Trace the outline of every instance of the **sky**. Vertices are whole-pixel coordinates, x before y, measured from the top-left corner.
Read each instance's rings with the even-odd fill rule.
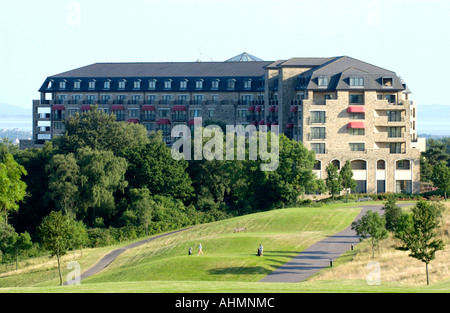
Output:
[[[446,81],[450,68],[448,60],[450,47],[450,0],[281,0],[225,0],[43,0],[0,0],[0,102],[32,109],[32,99],[39,99],[38,90],[46,77],[97,62],[148,62],[223,61],[245,51],[267,61],[271,61],[296,57],[329,57],[346,55],[393,71],[403,78],[413,93],[410,97],[420,105],[450,105],[449,97],[446,93]]]

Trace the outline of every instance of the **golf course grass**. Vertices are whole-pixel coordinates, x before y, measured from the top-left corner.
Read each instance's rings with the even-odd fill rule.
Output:
[[[57,274],[56,261],[51,259],[53,265],[34,270],[0,275],[0,292],[50,293],[55,292],[96,292],[100,293],[117,292],[279,292],[287,293],[292,292],[450,292],[450,280],[444,280],[430,286],[420,286],[385,282],[377,286],[368,286],[364,276],[359,279],[306,281],[299,283],[262,283],[258,281],[312,244],[328,236],[339,232],[349,226],[360,211],[355,202],[351,204],[336,204],[319,207],[309,207],[282,209],[248,215],[196,226],[187,230],[154,240],[124,252],[104,270],[83,280],[80,285],[59,287]],[[82,259],[77,257],[83,273],[109,252],[128,243],[119,246],[84,250]],[[63,267],[64,280],[70,270],[65,267],[72,259],[70,253],[65,256]],[[264,246],[264,257],[255,256],[260,243]],[[203,254],[197,255],[197,247],[200,242],[203,247]],[[235,227],[244,227],[246,231],[235,233]],[[194,255],[188,255],[189,247],[193,248]],[[364,205],[381,203],[366,203]]]

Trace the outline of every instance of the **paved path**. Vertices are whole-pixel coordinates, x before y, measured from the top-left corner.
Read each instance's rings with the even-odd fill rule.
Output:
[[[334,235],[328,237],[316,243],[304,250],[291,260],[274,271],[259,282],[272,282],[293,283],[302,281],[321,270],[330,266],[330,259],[335,260],[342,254],[350,249],[352,242],[354,246],[359,243],[359,237],[349,226],[344,230]],[[355,221],[359,219],[364,215],[366,211],[371,210],[383,215],[382,205],[376,206],[372,205],[370,206],[358,206],[363,208],[360,213],[356,218]],[[396,204],[399,206],[413,205],[412,204]]]
[[[114,250],[102,258],[99,262],[89,269],[80,275],[80,280],[84,279],[97,273],[105,268],[112,262],[122,253],[127,250],[137,247],[146,243],[150,241],[176,233],[192,228],[192,227],[182,229],[163,234],[155,236],[139,241],[118,249]],[[68,285],[65,282],[64,285]]]

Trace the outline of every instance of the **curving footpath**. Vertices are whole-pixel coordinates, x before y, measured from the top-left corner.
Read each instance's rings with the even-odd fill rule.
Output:
[[[102,258],[99,262],[89,269],[80,275],[80,280],[84,279],[97,273],[105,268],[112,262],[122,253],[127,250],[134,248],[159,238],[167,236],[176,233],[192,228],[191,226],[187,228],[181,229],[167,233],[155,236],[139,241],[118,249],[112,251]],[[67,282],[63,284],[67,286]]]
[[[342,254],[352,248],[351,244],[355,245],[359,243],[359,236],[352,230],[351,225],[344,230],[334,235],[328,237],[312,245],[301,252],[290,261],[280,267],[261,280],[259,282],[269,282],[292,283],[300,282],[323,269],[330,266],[330,259],[334,261]],[[372,205],[368,206],[357,206],[363,208],[354,221],[358,220],[369,210],[375,211],[383,215],[382,209],[383,205]],[[411,205],[414,203],[405,203],[403,204],[396,204],[401,207]]]

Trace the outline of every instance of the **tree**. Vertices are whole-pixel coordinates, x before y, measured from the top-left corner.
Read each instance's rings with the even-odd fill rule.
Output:
[[[102,151],[92,150],[89,146],[76,151],[75,156],[79,169],[78,201],[77,206],[79,209],[79,215],[84,219],[91,223],[98,217],[108,218],[112,218],[116,208],[115,201],[115,193],[119,191],[123,193],[128,184],[125,179],[125,175],[127,168],[127,163],[124,158],[115,156],[111,151]]]
[[[18,203],[24,199],[26,192],[26,184],[21,179],[23,175],[27,175],[27,173],[23,166],[19,165],[14,159],[12,155],[8,152],[0,151],[0,215],[3,215],[6,223],[7,223],[9,214],[18,210],[19,208]]]
[[[60,285],[62,285],[62,281],[61,266],[60,258],[65,255],[70,246],[70,238],[72,230],[70,220],[67,216],[63,215],[61,211],[52,211],[48,216],[44,218],[38,229],[40,235],[43,248],[50,252],[50,257],[57,256],[58,269],[60,281]]]
[[[355,188],[356,188],[357,184],[355,180],[351,177],[353,177],[353,173],[350,161],[348,159],[345,164],[341,169],[340,173],[341,181],[342,188],[346,190],[346,202],[348,202],[349,191]]]
[[[441,161],[441,162],[434,166],[432,180],[434,185],[444,192],[444,196],[446,200],[447,198],[447,193],[450,192],[450,167],[448,167],[444,161]]]
[[[155,136],[146,144],[129,148],[124,151],[124,157],[128,163],[128,168],[125,177],[129,184],[130,188],[147,188],[152,196],[157,194],[176,198],[184,201],[189,199],[193,191],[191,184],[191,180],[186,170],[188,164],[186,160],[173,160],[171,153],[171,149],[162,140],[161,136]]]
[[[352,223],[351,226],[352,230],[356,231],[357,235],[363,237],[359,239],[361,241],[366,238],[371,237],[372,253],[372,258],[374,258],[374,254],[375,246],[377,246],[381,240],[388,237],[388,232],[385,227],[385,219],[377,213],[370,210],[358,220]]]
[[[392,195],[388,196],[387,201],[382,209],[384,210],[384,215],[386,222],[386,229],[389,231],[394,232],[397,226],[397,224],[402,214],[402,211],[400,207],[396,205],[396,201],[395,196]]]
[[[149,190],[145,188],[139,189],[135,188],[129,191],[130,205],[130,210],[136,212],[136,216],[139,223],[144,227],[146,232],[146,236],[148,236],[148,228],[151,222],[152,218],[152,214],[155,204],[155,202],[151,199]]]
[[[80,248],[81,254],[81,259],[83,256],[83,247],[86,243],[88,239],[87,230],[86,226],[82,221],[78,221],[73,219],[70,219],[70,224],[71,230],[69,242],[70,242],[70,248],[73,250]]]
[[[53,140],[54,144],[58,147],[60,153],[64,154],[72,152],[73,153],[80,148],[89,147],[94,150],[107,150],[111,151],[116,155],[120,155],[125,148],[137,146],[145,144],[148,140],[147,131],[143,125],[116,121],[116,116],[113,114],[107,114],[97,109],[97,106],[91,106],[91,110],[69,118],[65,120],[66,134]]]
[[[8,239],[6,251],[5,252],[10,255],[15,259],[16,265],[16,271],[18,268],[18,258],[21,253],[28,250],[33,246],[30,235],[28,232],[22,233],[20,235],[14,232]]]
[[[434,238],[437,236],[436,231],[440,225],[440,220],[442,209],[437,203],[428,203],[425,201],[421,200],[413,208],[411,214],[403,214],[398,224],[398,228],[396,230],[395,237],[401,240],[402,245],[396,248],[396,249],[404,251],[410,251],[409,257],[410,256],[419,260],[426,264],[426,269],[427,285],[429,285],[429,279],[428,264],[435,259],[436,252],[444,249],[444,244],[442,240]]]
[[[330,193],[332,194],[333,200],[335,199],[335,195],[340,193],[342,189],[341,182],[342,178],[339,174],[338,168],[331,163],[326,167],[326,172],[327,176],[325,180],[326,185]]]
[[[56,208],[60,209],[67,215],[73,218],[76,216],[76,205],[78,201],[78,197],[80,174],[80,170],[73,153],[70,153],[65,155],[61,154],[54,155],[50,161],[46,166],[46,170],[48,177],[48,188],[47,195],[54,201]]]

